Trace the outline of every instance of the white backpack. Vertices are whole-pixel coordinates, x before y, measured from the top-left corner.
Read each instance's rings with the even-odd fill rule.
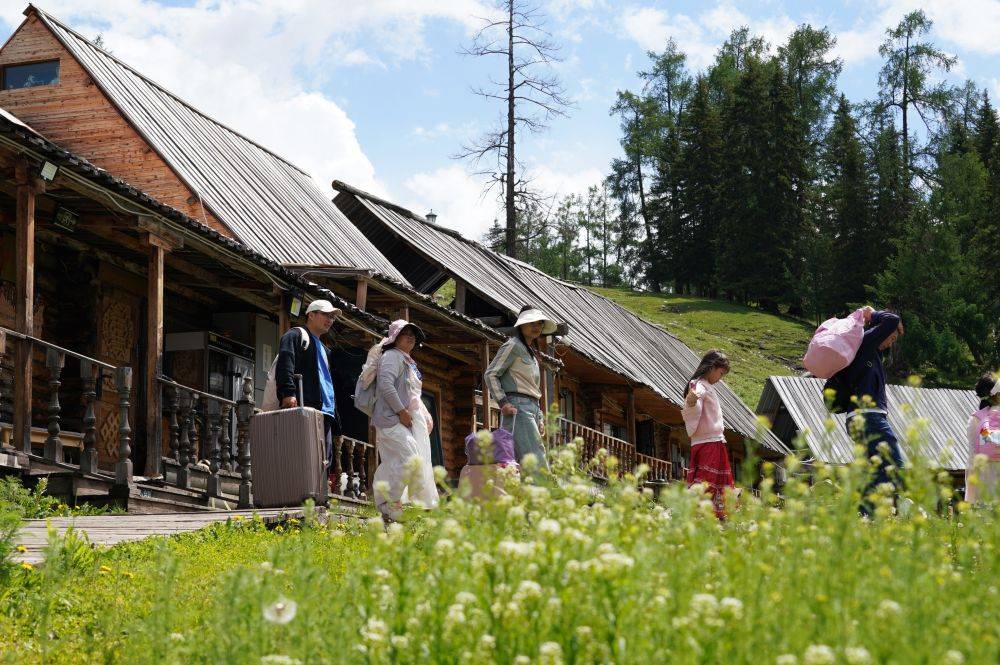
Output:
[[[268,371],[262,401],[259,407],[261,411],[277,411],[280,407],[280,403],[277,396],[277,390],[275,373],[278,359],[277,353]],[[301,338],[301,350],[305,351],[309,348],[310,342],[310,336],[307,330],[302,327],[294,327],[293,330],[298,330]]]

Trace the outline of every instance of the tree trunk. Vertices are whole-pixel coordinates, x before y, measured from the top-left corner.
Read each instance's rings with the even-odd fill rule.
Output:
[[[514,170],[515,142],[515,87],[514,78],[515,74],[514,61],[514,0],[508,0],[507,4],[508,10],[508,101],[507,120],[508,138],[506,156],[505,200],[506,216],[506,252],[508,256],[515,258],[517,254],[516,239],[515,190]]]

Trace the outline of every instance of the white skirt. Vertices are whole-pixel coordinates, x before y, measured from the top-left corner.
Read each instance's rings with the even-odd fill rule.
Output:
[[[399,423],[389,428],[376,428],[377,451],[380,461],[373,478],[375,504],[383,514],[388,514],[396,502],[415,503],[427,508],[437,507],[438,497],[432,465],[430,440],[425,417],[421,409],[411,410],[412,427],[408,428]]]

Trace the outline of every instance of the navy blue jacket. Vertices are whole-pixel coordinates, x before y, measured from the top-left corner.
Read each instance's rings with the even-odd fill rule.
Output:
[[[847,383],[853,395],[871,397],[879,409],[887,410],[885,370],[883,366],[882,353],[878,348],[898,327],[901,319],[897,314],[885,311],[876,311],[871,316],[869,328],[865,331],[863,340],[857,354],[851,364],[843,370],[847,375]]]
[[[320,386],[318,361],[314,344],[315,340],[311,338],[308,349],[302,349],[301,335],[298,329],[292,328],[285,333],[280,340],[275,375],[277,394],[279,401],[286,397],[297,396],[297,390],[293,377],[296,373],[302,375],[304,404],[299,405],[321,410],[322,406],[322,394]],[[336,367],[329,351],[325,349],[332,377]]]

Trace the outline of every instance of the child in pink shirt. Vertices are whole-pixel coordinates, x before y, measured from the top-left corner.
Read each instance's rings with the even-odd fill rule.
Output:
[[[697,368],[685,387],[682,414],[691,443],[690,461],[686,479],[689,487],[699,483],[703,484],[707,493],[711,496],[717,517],[722,520],[725,516],[724,505],[725,487],[734,487],[732,471],[725,442],[723,417],[715,386],[730,370],[729,359],[720,351],[712,350],[705,354]]]
[[[1000,500],[1000,430],[1000,379],[988,373],[982,376],[976,384],[975,391],[981,400],[979,410],[972,414],[968,426],[969,458],[966,471],[965,500],[972,504],[981,503],[987,504]],[[976,457],[981,455],[986,459],[977,461]]]

